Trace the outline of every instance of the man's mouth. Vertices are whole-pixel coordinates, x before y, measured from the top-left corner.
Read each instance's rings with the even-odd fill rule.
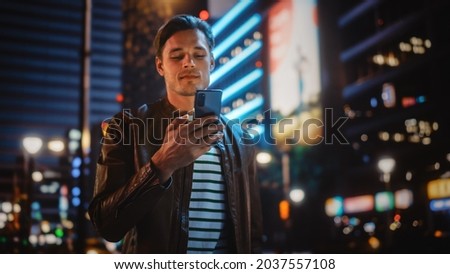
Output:
[[[190,75],[184,75],[179,78],[182,79],[186,79],[190,80],[191,79],[196,79],[201,77],[198,75],[188,74]]]
[[[200,78],[200,74],[194,71],[185,71],[185,72],[180,74],[180,79],[186,79],[190,80]]]

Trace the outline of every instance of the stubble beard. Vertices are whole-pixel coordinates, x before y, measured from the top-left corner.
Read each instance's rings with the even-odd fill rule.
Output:
[[[180,86],[180,90],[178,90],[178,94],[182,95],[183,96],[193,96],[195,95],[197,90],[201,90],[207,88],[201,83],[187,83],[189,84],[182,85]]]
[[[181,87],[179,91],[177,93],[182,96],[188,96],[186,97],[194,96],[196,94],[197,88],[194,84],[193,86],[185,87],[186,88]]]

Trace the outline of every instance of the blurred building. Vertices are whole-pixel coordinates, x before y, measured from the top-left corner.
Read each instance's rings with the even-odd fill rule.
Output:
[[[0,253],[49,253],[120,252],[120,243],[107,243],[93,231],[85,212],[92,196],[93,173],[100,146],[102,122],[124,108],[134,107],[157,100],[164,92],[163,80],[155,71],[152,43],[158,27],[177,12],[197,15],[211,24],[216,38],[214,53],[216,65],[211,77],[211,87],[223,89],[223,113],[248,128],[255,139],[264,215],[264,251],[272,253],[304,252],[321,253],[418,253],[449,252],[450,237],[450,131],[447,112],[450,36],[449,2],[444,0],[346,0],[172,1],[146,0],[118,1],[92,0],[91,10],[87,1],[0,1],[0,139]],[[90,145],[83,151],[81,136],[90,137]]]
[[[449,205],[450,146],[448,140],[450,133],[447,110],[450,49],[450,21],[447,15],[450,7],[448,1],[390,1],[372,0],[368,1],[320,1],[323,36],[321,47],[326,61],[325,68],[329,76],[325,104],[339,110],[339,114],[348,119],[341,130],[349,145],[340,145],[324,149],[333,153],[331,158],[337,162],[333,182],[327,189],[326,211],[334,228],[332,242],[340,244],[340,249],[349,252],[398,252],[409,253],[448,252],[450,225]],[[330,98],[338,98],[335,102]]]
[[[67,252],[84,253],[86,239],[92,236],[86,215],[87,204],[92,195],[90,167],[95,160],[91,161],[88,154],[82,153],[81,133],[83,129],[95,138],[93,148],[98,145],[101,122],[121,109],[116,97],[121,93],[121,79],[122,41],[121,22],[122,18],[121,1],[109,1],[95,0],[88,6],[89,1],[65,1],[44,0],[40,1],[0,1],[0,107],[0,252],[13,253],[39,253]]]

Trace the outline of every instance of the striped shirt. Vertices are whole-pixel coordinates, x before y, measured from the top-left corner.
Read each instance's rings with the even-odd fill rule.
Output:
[[[220,152],[217,147],[212,146],[210,150],[195,161],[191,196],[189,207],[189,235],[187,253],[219,253],[226,249],[226,239],[224,239],[224,231],[226,215],[225,208],[225,188],[220,161]]]

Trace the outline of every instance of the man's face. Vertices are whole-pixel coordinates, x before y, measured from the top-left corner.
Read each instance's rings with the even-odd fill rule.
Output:
[[[156,66],[160,75],[164,77],[167,91],[169,93],[185,96],[194,96],[197,90],[207,88],[209,84],[210,72],[214,66],[214,60],[209,50],[207,39],[201,30],[193,29],[191,30],[185,30],[177,32],[170,37],[166,42],[162,51],[162,58],[156,58]]]

